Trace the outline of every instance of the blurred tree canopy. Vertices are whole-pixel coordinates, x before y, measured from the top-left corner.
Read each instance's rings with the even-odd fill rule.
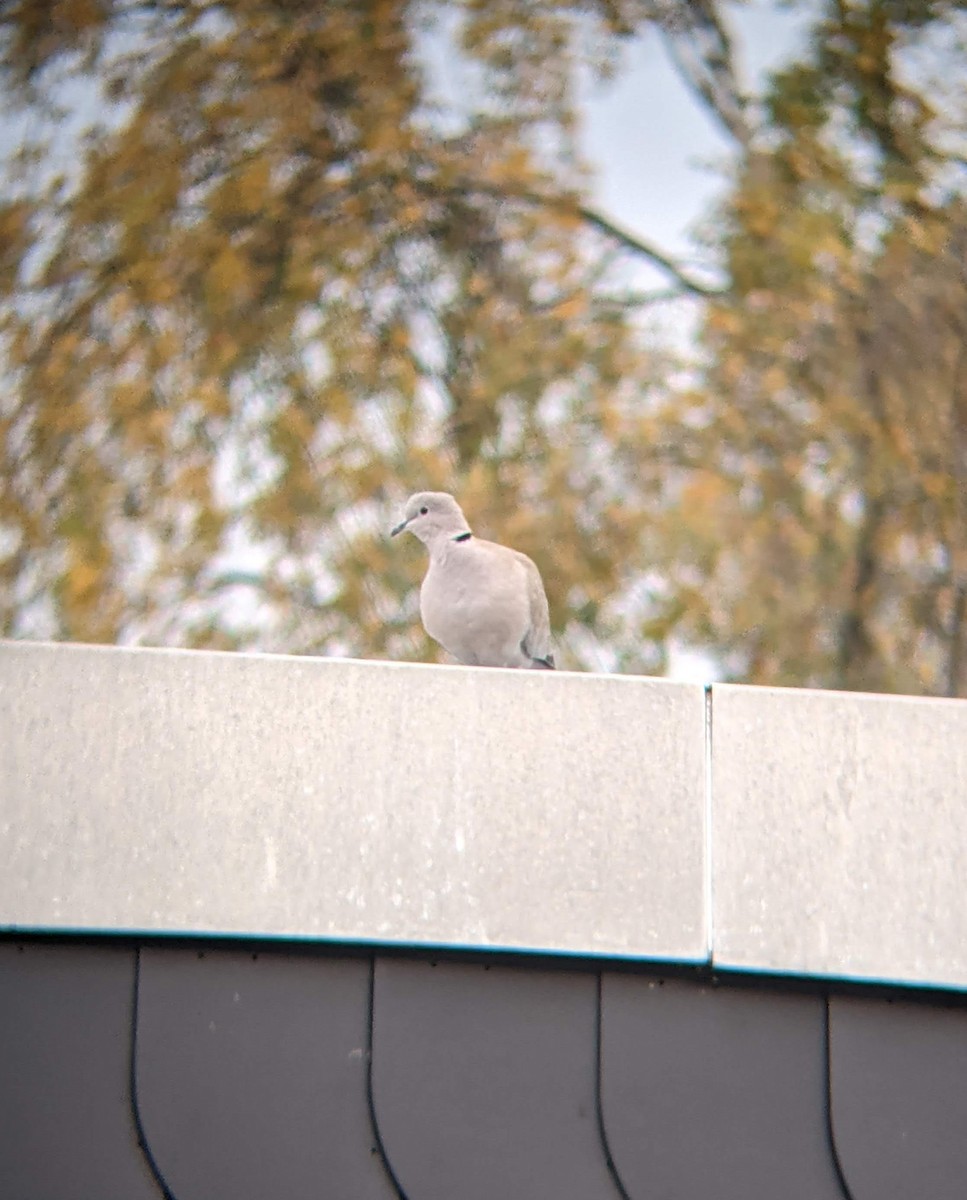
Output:
[[[415,587],[424,566],[419,548],[388,545],[384,535],[399,500],[419,486],[454,490],[476,526],[529,552],[542,568],[567,665],[660,672],[673,639],[704,649],[731,676],[753,681],[967,694],[967,359],[967,218],[962,6],[933,0],[818,4],[810,44],[755,103],[739,90],[726,21],[713,0],[335,0],[17,0],[0,15],[3,104],[23,135],[6,160],[0,234],[0,631],[11,636],[255,648],[402,658],[431,653],[416,627]],[[651,30],[662,36],[693,95],[733,144],[728,194],[705,231],[713,273],[676,263],[593,208],[576,135],[580,72],[615,70],[624,40]],[[639,264],[648,263],[703,312],[700,342],[689,363],[651,327]],[[456,98],[435,89],[427,53],[459,54],[465,85]],[[86,133],[65,137],[61,111],[86,107]]]
[[[575,93],[580,63],[607,69],[618,42],[651,19],[663,22],[671,43],[702,37],[683,68],[698,94],[732,91],[715,24],[702,5],[584,3],[258,0],[23,0],[4,9],[2,61],[6,102],[33,116],[20,153],[12,157],[2,222],[4,391],[0,409],[0,613],[6,634],[424,657],[412,591],[423,567],[418,547],[386,544],[393,502],[422,487],[453,489],[477,523],[532,554],[543,566],[558,628],[573,634],[573,661],[593,662],[605,644],[626,668],[660,667],[661,649],[637,636],[627,596],[640,587],[651,498],[637,466],[648,449],[648,391],[662,375],[622,294],[623,253],[658,261],[676,289],[703,287],[582,204],[585,175],[575,147]],[[452,104],[434,99],[418,44],[433,37],[459,43],[467,87]],[[79,154],[57,163],[58,104],[76,104],[81,82],[96,90],[95,120]]]
[[[670,542],[678,577],[690,586],[682,627],[723,657],[736,677],[766,683],[967,696],[967,206],[964,195],[967,136],[967,26],[960,4],[869,2],[825,5],[802,58],[772,79],[755,141],[738,157],[732,189],[712,229],[725,256],[730,286],[706,308],[703,383],[667,419],[690,413],[698,431],[689,438],[689,474],[680,500],[688,535]]]

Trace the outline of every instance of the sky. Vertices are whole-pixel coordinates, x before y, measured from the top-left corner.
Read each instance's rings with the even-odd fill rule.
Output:
[[[584,102],[583,148],[595,172],[593,191],[596,203],[623,226],[674,253],[695,252],[688,237],[721,189],[721,170],[732,147],[698,99],[691,95],[677,74],[657,33],[648,33],[627,46],[614,80],[588,86]],[[791,57],[801,43],[817,4],[810,2],[782,5],[764,0],[728,5],[726,12],[737,55],[740,84],[751,92],[760,88],[769,73]]]

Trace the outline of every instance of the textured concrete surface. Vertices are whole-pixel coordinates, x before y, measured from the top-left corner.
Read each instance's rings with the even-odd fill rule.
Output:
[[[705,824],[704,693],[698,686],[634,678],[191,652],[6,643],[0,653],[0,928],[209,932],[503,947],[689,959],[705,958],[704,886]]]
[[[967,987],[967,702],[716,685],[712,692],[712,874],[714,959],[720,966]]]

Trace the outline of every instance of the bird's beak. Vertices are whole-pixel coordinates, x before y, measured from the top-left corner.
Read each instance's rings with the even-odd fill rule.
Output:
[[[394,537],[403,531],[406,527],[408,523],[408,520],[404,520],[399,524],[391,530],[390,536]]]

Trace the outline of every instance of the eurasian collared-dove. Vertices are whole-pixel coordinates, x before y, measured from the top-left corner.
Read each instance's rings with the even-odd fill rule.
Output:
[[[421,618],[426,632],[460,662],[469,665],[552,669],[548,604],[540,575],[534,561],[517,551],[474,536],[456,500],[447,493],[423,492],[411,496],[405,507],[403,521],[392,530],[392,537],[407,529],[426,545],[431,560],[420,591]]]

